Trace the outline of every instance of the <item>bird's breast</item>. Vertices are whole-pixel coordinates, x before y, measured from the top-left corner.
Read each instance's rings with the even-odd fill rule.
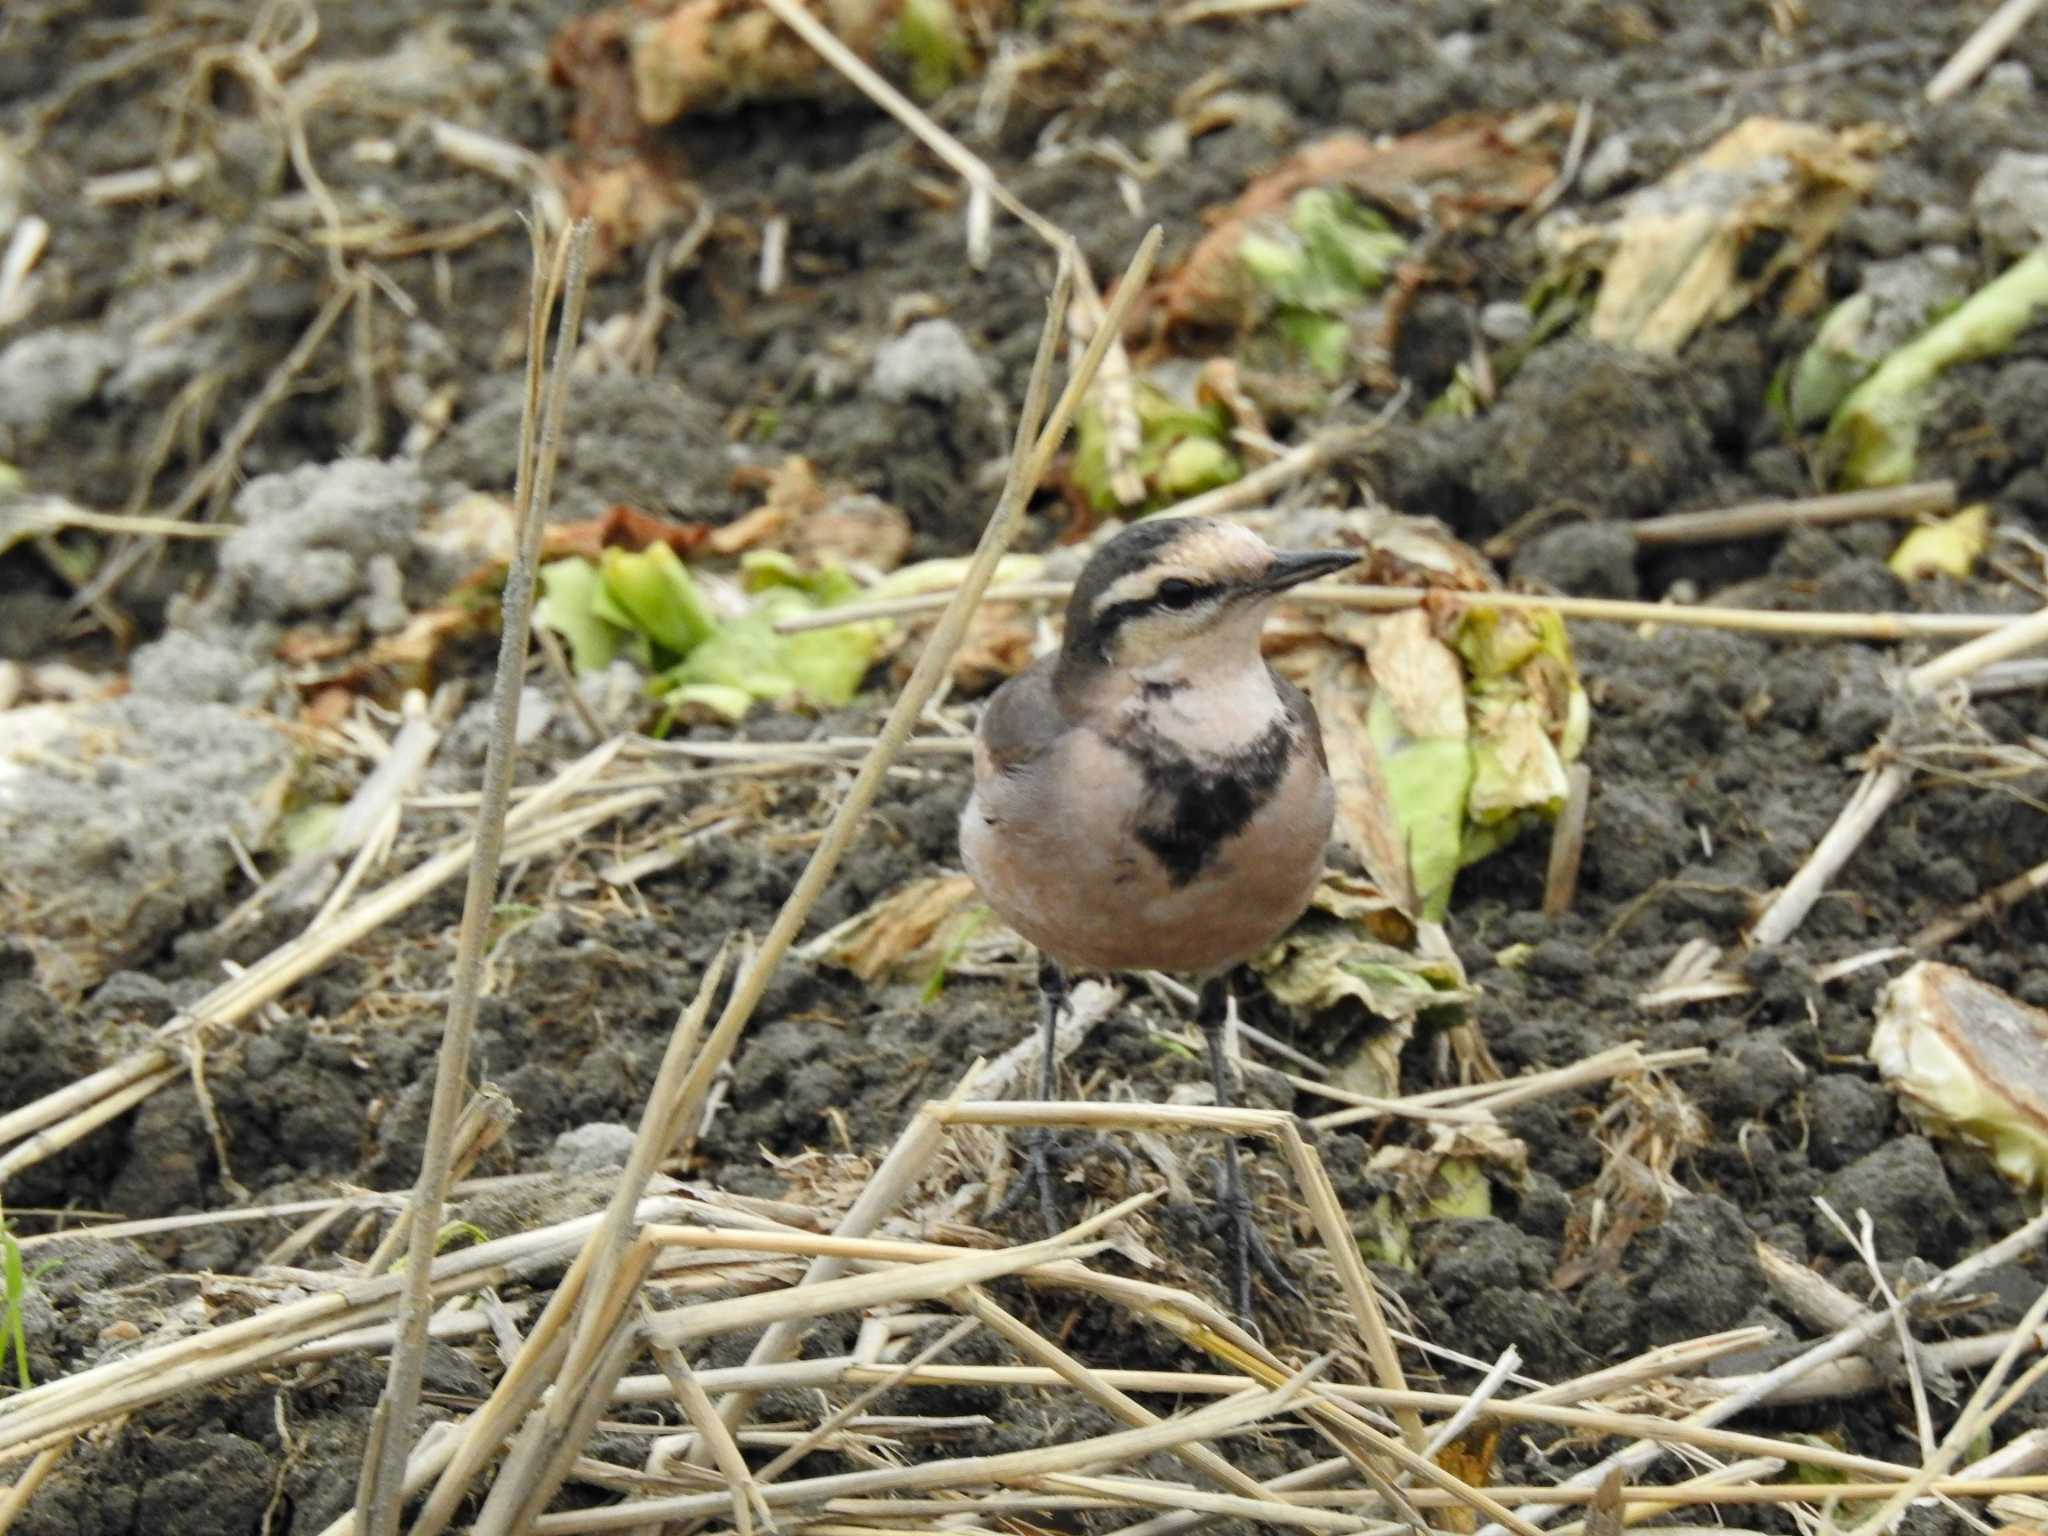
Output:
[[[1108,970],[1153,969],[1198,973],[1236,964],[1266,946],[1300,916],[1320,874],[1333,816],[1333,796],[1326,773],[1283,716],[1235,751],[1216,754],[1177,753],[1157,739],[1073,730],[1054,751],[1014,772],[983,774],[961,820],[962,857],[990,905],[1028,940],[1069,966]]]

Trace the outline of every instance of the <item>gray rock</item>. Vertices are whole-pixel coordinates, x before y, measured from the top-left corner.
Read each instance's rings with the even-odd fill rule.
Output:
[[[1511,299],[1487,303],[1480,312],[1480,330],[1487,339],[1499,343],[1511,343],[1520,341],[1528,335],[1534,324],[1534,318],[1525,304]]]
[[[2027,253],[2048,240],[2048,155],[2010,150],[2000,153],[1972,190],[1969,207],[1985,249],[2002,264]]]
[[[949,406],[985,395],[989,388],[988,371],[959,327],[947,319],[922,320],[877,350],[869,384],[880,398],[899,404],[916,399]]]
[[[1614,191],[1634,174],[1634,146],[1629,134],[1617,133],[1605,136],[1588,156],[1582,166],[1579,177],[1579,189],[1586,197],[1598,199]]]
[[[1930,203],[1921,207],[1915,216],[1915,233],[1926,245],[1959,246],[1970,237],[1970,221],[1962,211],[1946,204]]]
[[[159,639],[137,649],[130,660],[130,683],[133,693],[163,700],[180,700],[198,703],[227,703],[237,701],[251,669],[250,659],[231,647],[183,630],[172,630]]]
[[[1460,71],[1470,69],[1477,54],[1481,39],[1475,34],[1464,30],[1447,34],[1436,40],[1436,48],[1440,59],[1447,68]]]
[[[434,768],[438,772],[454,771],[465,778],[486,760],[495,714],[495,701],[487,695],[472,702],[461,711],[445,737]],[[542,737],[557,715],[556,708],[547,691],[540,686],[528,683],[522,690],[514,743],[524,748]]]
[[[397,560],[392,555],[380,553],[372,556],[365,564],[364,576],[367,593],[363,610],[365,623],[376,634],[393,634],[404,628],[411,614],[404,600],[404,574]]]
[[[18,441],[38,438],[96,393],[102,381],[119,360],[119,346],[100,331],[81,328],[53,328],[26,335],[0,351],[0,428],[18,435]]]
[[[2032,107],[2035,85],[2034,76],[2028,65],[2016,59],[2007,59],[1990,66],[1975,96],[1975,104],[1981,108],[2019,110]]]
[[[613,1122],[591,1122],[559,1134],[549,1154],[549,1166],[555,1172],[571,1176],[624,1167],[634,1142],[636,1133],[627,1126]]]
[[[21,706],[0,718],[0,840],[9,879],[0,883],[0,932],[18,933],[34,947],[43,983],[61,995],[77,995],[117,969],[131,968],[217,909],[238,877],[231,837],[250,850],[265,847],[276,825],[298,752],[286,733],[223,704],[135,695],[81,706]]]
[[[377,555],[398,559],[407,551],[431,493],[415,467],[406,462],[346,459],[252,480],[236,498],[235,512],[243,525],[221,545],[220,566],[234,606],[259,617],[289,619],[324,613],[362,593],[367,584],[366,565]]]

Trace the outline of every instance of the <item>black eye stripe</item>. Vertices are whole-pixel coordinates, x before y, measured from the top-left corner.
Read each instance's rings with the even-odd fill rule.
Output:
[[[1091,626],[1097,652],[1106,658],[1110,644],[1117,631],[1131,620],[1148,613],[1164,611],[1184,611],[1219,595],[1224,589],[1221,583],[1188,582],[1180,578],[1170,578],[1149,597],[1118,601],[1094,615]],[[1184,602],[1169,604],[1161,600],[1160,591],[1176,581],[1189,589],[1192,595]]]

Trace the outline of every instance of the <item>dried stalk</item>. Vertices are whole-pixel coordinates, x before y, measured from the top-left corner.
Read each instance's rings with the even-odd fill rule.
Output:
[[[1392,613],[1427,605],[1471,605],[1511,611],[1550,610],[1567,619],[1655,626],[1718,629],[1794,638],[1900,641],[1910,639],[1969,639],[1997,633],[2025,619],[2018,615],[1809,612],[1500,592],[1465,592],[1358,584],[1312,583],[1288,591],[1288,603]],[[852,603],[780,621],[777,632],[789,634],[880,618],[901,617],[941,608],[952,594],[940,591],[862,603]],[[1070,583],[1035,582],[995,588],[984,597],[987,602],[1060,602],[1070,595]]]
[[[1944,916],[1925,925],[1909,939],[1909,949],[1923,951],[1941,947],[1985,919],[1998,915],[2032,894],[2048,887],[2048,863],[2042,863],[2002,883]]]
[[[4,1497],[0,1497],[0,1536],[5,1536],[51,1473],[64,1458],[74,1441],[75,1436],[65,1435],[40,1452],[14,1483],[5,1490]]]
[[[1924,98],[1931,104],[1939,104],[1960,92],[1982,74],[2042,7],[2043,0],[2006,0],[1977,28],[1927,85]]]
[[[701,1040],[703,1024],[725,972],[730,946],[724,944],[713,958],[693,1000],[674,1025],[632,1147],[602,1222],[594,1229],[579,1260],[582,1284],[561,1286],[551,1299],[535,1336],[551,1339],[575,1317],[560,1375],[573,1381],[595,1371],[623,1326],[645,1259],[635,1269],[635,1285],[621,1292],[616,1280],[628,1262],[638,1199],[683,1128],[684,1082]],[[561,1436],[570,1417],[580,1410],[580,1399],[557,1390],[535,1434],[536,1442]],[[508,1372],[493,1400],[508,1416],[524,1381],[539,1381],[514,1369]],[[500,1485],[538,1485],[539,1472],[509,1462]],[[472,1454],[489,1451],[486,1445],[465,1447]]]
[[[902,1366],[893,1368],[880,1380],[868,1386],[763,1466],[758,1473],[759,1483],[771,1482],[815,1450],[879,1396],[901,1385],[916,1370],[932,1363],[975,1331],[979,1325],[973,1318],[960,1321]],[[712,1419],[723,1433],[724,1425],[713,1413]]]
[[[480,1433],[486,1425],[521,1412],[544,1380],[540,1370],[519,1370],[529,1349],[538,1361],[554,1349],[557,1336],[575,1319],[562,1365],[546,1372],[574,1380],[596,1372],[621,1333],[651,1250],[633,1265],[633,1286],[618,1287],[618,1277],[627,1267],[639,1195],[682,1131],[687,1107],[684,1085],[725,970],[730,944],[721,944],[692,999],[672,1029],[630,1152],[603,1218],[578,1259],[579,1284],[562,1284],[550,1298],[543,1319],[487,1405],[497,1412],[476,1415],[477,1432],[460,1453],[475,1467],[493,1448]],[[572,1416],[582,1411],[582,1399],[557,1390],[526,1445],[560,1444]],[[498,1485],[533,1492],[547,1481],[542,1470],[511,1456]]]
[[[1873,1312],[1788,1361],[1755,1377],[1750,1387],[1696,1412],[1683,1422],[1689,1427],[1716,1427],[1753,1406],[1771,1400],[1778,1390],[1829,1363],[1862,1351],[1890,1325],[1886,1313]],[[2048,1238],[2048,1213],[2042,1213],[2002,1239],[1939,1274],[1916,1291],[1916,1299],[1922,1306],[1961,1292],[1982,1275],[2031,1251]],[[1629,1473],[1654,1463],[1663,1453],[1663,1443],[1647,1437],[1566,1480],[1560,1489],[1583,1492],[1594,1488],[1616,1466]],[[1552,1515],[1533,1501],[1517,1512],[1534,1523],[1545,1523]],[[1802,1448],[1791,1460],[1805,1461],[1810,1448]],[[1491,1526],[1477,1536],[1500,1536]],[[1659,1433],[1669,1438],[1669,1426]]]
[[[1567,771],[1568,790],[1564,806],[1554,825],[1542,907],[1543,915],[1554,921],[1563,917],[1570,909],[1576,893],[1583,852],[1591,785],[1591,770],[1585,762],[1576,762]]]
[[[357,1502],[365,1536],[396,1536],[412,1420],[419,1403],[431,1301],[429,1267],[449,1185],[455,1134],[466,1089],[476,1014],[481,994],[486,931],[495,899],[516,750],[516,735],[540,543],[550,497],[572,359],[581,325],[591,224],[583,220],[557,244],[551,274],[543,275],[537,226],[525,404],[516,490],[518,549],[501,601],[501,644],[495,685],[494,714],[475,839],[420,1177],[413,1197],[400,1329],[383,1393],[371,1422]],[[557,290],[562,297],[554,368],[543,421],[539,409],[545,321]]]
[[[351,1281],[194,1335],[184,1336],[0,1400],[0,1462],[18,1459],[52,1435],[86,1427],[246,1371],[267,1368],[300,1347],[335,1334],[380,1323],[394,1314],[404,1283],[402,1276],[386,1275]],[[478,1245],[434,1259],[431,1269],[432,1294],[438,1299],[513,1282],[567,1263],[599,1220],[593,1215]],[[642,1219],[671,1220],[695,1207],[676,1197],[657,1197],[642,1203]]]
[[[1044,408],[1074,269],[1063,261],[1041,336],[1018,425],[1009,476],[957,592],[947,606],[870,753],[764,945],[763,957],[747,973],[718,1030],[734,1036],[758,1001],[772,967],[786,952],[877,790],[882,775],[948,672],[973,612],[1016,531],[1029,498],[1061,443],[1101,362],[1150,271],[1162,236],[1155,227],[1140,245],[1118,287],[1117,296],[1040,432],[1035,425]],[[936,1147],[937,1128],[921,1115],[837,1229],[844,1235],[861,1235],[870,1230],[898,1191],[884,1182],[884,1173],[898,1174],[914,1155],[913,1135],[927,1158]],[[749,1361],[758,1365],[789,1357],[801,1341],[802,1329],[771,1327],[756,1344]],[[750,1400],[738,1393],[720,1406],[728,1427],[742,1422]],[[839,1273],[836,1260],[814,1260],[804,1279],[809,1284]]]
[[[964,1288],[957,1299],[971,1317],[1002,1338],[1025,1359],[1034,1359],[1054,1371],[1060,1378],[1127,1426],[1141,1428],[1157,1425],[1161,1418],[1106,1381],[1083,1363],[1000,1307],[979,1287]],[[1266,1489],[1203,1442],[1189,1442],[1173,1448],[1194,1472],[1242,1499],[1263,1504],[1272,1502]]]
[[[1829,882],[1841,870],[1882,815],[1903,794],[1910,781],[1910,770],[1901,763],[1889,762],[1866,773],[1835,822],[1808,859],[1759,916],[1750,933],[1750,944],[1764,949],[1782,943],[1797,930]],[[2008,623],[1914,668],[1905,679],[1908,695],[1927,696],[1989,665],[2048,643],[2048,607]]]
[[[1630,523],[1628,528],[1640,544],[1657,545],[1717,541],[1774,535],[1796,527],[1813,527],[1874,518],[1910,518],[1954,511],[1958,493],[1953,481],[1943,480],[1810,497],[1764,501],[1711,510],[1663,515]]]
[[[1153,1426],[1022,1451],[980,1457],[954,1458],[770,1485],[761,1490],[771,1508],[811,1505],[822,1499],[955,1486],[961,1482],[1000,1484],[1108,1463],[1129,1462],[1194,1440],[1206,1440],[1279,1415],[1297,1403],[1301,1383],[1325,1363],[1319,1360],[1283,1387],[1239,1395]],[[531,1525],[535,1536],[556,1536],[560,1533],[633,1529],[653,1522],[728,1517],[737,1494],[733,1489],[645,1500],[613,1508],[542,1516]]]

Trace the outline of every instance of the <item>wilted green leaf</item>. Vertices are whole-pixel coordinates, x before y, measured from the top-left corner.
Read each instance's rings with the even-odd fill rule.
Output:
[[[1439,920],[1447,909],[1453,879],[1461,866],[1464,825],[1474,770],[1473,752],[1465,737],[1412,737],[1402,729],[1385,692],[1377,692],[1367,716],[1368,736],[1378,756],[1391,810],[1408,851],[1411,876],[1421,917]]]
[[[1365,1260],[1412,1272],[1417,1268],[1411,1225],[1391,1195],[1382,1194],[1374,1198],[1363,1219],[1353,1221],[1353,1232]]]
[[[1314,187],[1295,194],[1283,223],[1274,220],[1245,233],[1237,245],[1237,260],[1269,310],[1272,333],[1301,355],[1322,378],[1336,383],[1352,371],[1353,319],[1367,307],[1405,253],[1408,244],[1377,213],[1338,188]]]
[[[1931,1129],[1983,1146],[2005,1177],[2033,1190],[2048,1189],[2048,1012],[2025,1004],[1955,967],[1935,962],[1920,962],[1889,984],[1882,995],[1868,1054],[1882,1078]]]
[[[1813,340],[1794,364],[1785,390],[1785,407],[1794,426],[1803,428],[1824,421],[1871,371],[1877,360],[1866,355],[1861,345],[1875,306],[1874,296],[1860,291],[1835,306],[1824,319]]]
[[[327,846],[343,812],[343,806],[337,803],[324,802],[306,806],[286,816],[280,827],[280,843],[285,854],[294,859],[319,851]]]
[[[1284,310],[1275,316],[1273,323],[1275,331],[1300,353],[1322,378],[1334,382],[1342,378],[1350,367],[1352,326],[1344,318],[1303,309]]]
[[[671,713],[664,719],[671,722],[676,711],[689,707],[703,708],[734,723],[745,719],[756,702],[755,696],[743,688],[693,682],[659,689]]]
[[[908,62],[912,94],[925,101],[935,99],[971,71],[974,56],[960,27],[953,0],[904,0],[891,41]]]
[[[1915,472],[1919,430],[1937,379],[1953,366],[2003,353],[2048,305],[2048,245],[2024,257],[1912,341],[1894,351],[1843,402],[1830,422],[1823,446],[1837,465],[1839,482],[1848,486],[1877,486],[1905,483]]]
[[[1552,816],[1561,810],[1569,789],[1565,764],[1546,727],[1539,702],[1524,694],[1502,692],[1475,702],[1472,776],[1466,811],[1471,821],[1485,826],[1529,810]]]
[[[748,612],[723,623],[681,661],[655,681],[656,691],[666,695],[677,689],[710,687],[728,692],[696,695],[696,701],[718,708],[737,691],[754,699],[777,702],[799,698],[815,704],[838,705],[852,699],[873,660],[882,628],[873,622],[781,635],[774,628],[782,619],[815,611],[821,605],[798,587],[773,584],[758,592]]]
[[[568,642],[575,670],[583,674],[601,671],[610,664],[619,647],[620,627],[595,611],[604,586],[597,569],[584,559],[571,557],[541,566],[539,576],[542,595],[534,611],[534,621],[554,631]]]
[[[1304,238],[1312,263],[1340,293],[1347,289],[1351,295],[1373,292],[1382,287],[1406,251],[1407,243],[1377,212],[1337,188],[1319,187],[1305,190],[1294,198],[1289,217],[1290,226]]]
[[[1220,404],[1187,403],[1150,381],[1140,381],[1132,392],[1142,440],[1133,466],[1145,483],[1147,507],[1157,508],[1206,488],[1235,481],[1243,469],[1228,446],[1229,414]],[[1077,422],[1073,481],[1093,506],[1104,512],[1122,509],[1112,484],[1109,426],[1092,392]]]
[[[656,646],[674,656],[686,656],[714,633],[719,623],[678,555],[666,544],[656,543],[636,552],[614,547],[604,550],[601,571],[605,594],[632,627],[649,636]]]
[[[1162,457],[1154,482],[1161,497],[1168,501],[1181,500],[1207,490],[1233,482],[1241,476],[1241,467],[1235,456],[1222,443],[1206,438],[1189,438],[1177,443]]]
[[[1958,579],[1969,576],[1990,542],[1990,507],[1980,502],[1944,519],[1909,530],[1886,564],[1899,579],[1909,581],[1944,573]]]

